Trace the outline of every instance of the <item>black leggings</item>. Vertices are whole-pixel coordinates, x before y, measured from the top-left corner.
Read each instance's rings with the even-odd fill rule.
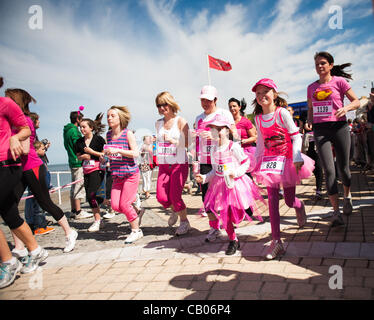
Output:
[[[314,135],[319,156],[326,176],[326,184],[328,195],[338,194],[337,180],[332,150],[332,146],[334,147],[336,158],[336,163],[344,186],[350,187],[351,183],[351,175],[349,165],[349,157],[351,140],[350,138],[349,125],[345,122],[340,121],[338,122],[329,122],[317,124],[314,124]]]
[[[103,202],[103,198],[97,196],[96,194],[101,185],[103,181],[105,172],[101,170],[97,170],[85,175],[84,176],[84,185],[86,192],[86,198],[91,208],[98,208],[99,204]]]
[[[27,186],[29,187],[34,196],[41,208],[51,214],[56,221],[59,221],[64,215],[63,211],[56,205],[55,205],[50,196],[49,190],[46,181],[47,170],[44,164],[40,166],[23,172],[22,181],[17,188],[16,193],[17,199],[21,198]]]
[[[320,160],[318,154],[315,149],[315,143],[316,142],[312,141],[309,143],[309,147],[307,151],[306,155],[315,161],[315,168],[313,172],[315,176],[316,182],[316,187],[317,191],[321,191],[322,190],[323,176],[323,171]]]
[[[0,167],[0,214],[4,221],[7,226],[11,229],[16,229],[21,226],[25,221],[20,217],[18,207],[19,199],[16,195],[15,191],[19,186],[21,182],[22,174],[22,166],[13,166],[11,167]]]

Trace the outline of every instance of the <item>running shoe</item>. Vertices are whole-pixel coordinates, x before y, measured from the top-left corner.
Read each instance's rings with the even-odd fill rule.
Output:
[[[21,259],[27,257],[29,253],[28,252],[27,248],[25,248],[22,250],[21,250],[14,248],[12,251],[12,255],[18,259]]]
[[[352,198],[344,198],[343,203],[343,212],[345,215],[349,215],[352,214],[353,207],[352,204]]]
[[[335,213],[334,211],[330,224],[331,228],[340,227],[340,226],[344,226],[345,224],[344,222],[341,214],[340,211],[336,211]]]
[[[111,218],[115,217],[116,214],[114,210],[110,209],[104,216],[103,214],[103,218],[108,219],[113,219]]]
[[[168,220],[168,224],[170,227],[176,224],[178,220],[178,216],[177,212],[172,211]]]
[[[54,231],[56,229],[52,227],[48,227],[48,226],[45,228],[38,228],[34,231],[34,235],[42,235],[47,234]]]
[[[283,245],[281,240],[272,240],[271,244],[265,256],[265,257],[267,260],[271,260],[284,254],[285,252]]]
[[[177,229],[175,234],[177,235],[177,236],[186,234],[191,229],[190,224],[188,220],[184,220],[186,221],[182,221],[181,220],[180,225]]]
[[[227,249],[226,250],[225,254],[228,255],[232,255],[236,253],[237,249],[241,248],[240,247],[240,244],[239,240],[233,240],[231,241],[230,241]]]
[[[94,221],[94,223],[88,228],[88,232],[96,232],[100,230],[100,228],[101,220],[96,220],[98,221]]]
[[[93,217],[93,214],[85,211],[83,210],[81,210],[81,212],[75,216],[75,219],[80,220],[80,219],[84,219]]]
[[[139,230],[133,230],[130,234],[125,241],[125,244],[130,244],[138,240],[143,237],[143,233],[141,229],[137,229]]]
[[[22,265],[20,261],[16,258],[16,263],[12,264],[8,263],[2,263],[0,266],[0,289],[8,286],[12,284],[14,281],[18,272],[22,269]]]
[[[24,274],[30,273],[34,271],[38,268],[39,264],[40,263],[44,261],[48,256],[48,252],[43,248],[42,247],[40,251],[38,254],[34,255],[31,254],[27,256],[27,257],[21,270],[21,273]]]
[[[73,230],[72,231],[66,238],[66,245],[63,251],[65,252],[63,253],[67,253],[73,250],[75,246],[78,235],[77,231]]]
[[[211,227],[208,234],[205,239],[205,242],[213,242],[217,240],[220,236],[221,234],[220,230],[216,229],[212,227]]]

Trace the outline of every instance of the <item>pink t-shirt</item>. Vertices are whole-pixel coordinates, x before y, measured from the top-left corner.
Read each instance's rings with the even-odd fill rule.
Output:
[[[336,111],[344,106],[344,95],[351,87],[345,78],[336,76],[333,76],[330,82],[322,84],[319,84],[318,81],[314,82],[308,86],[307,95],[308,99],[312,100],[313,110],[313,123],[320,123],[334,121],[346,121],[346,116],[338,118],[334,115]]]
[[[42,160],[39,157],[36,152],[33,144],[34,144],[36,133],[33,122],[30,118],[26,116],[27,124],[30,128],[31,132],[30,141],[30,150],[28,155],[21,156],[21,160],[23,169],[23,171],[26,171],[37,167],[43,164]]]
[[[12,157],[9,148],[10,147],[9,140],[12,135],[12,129],[17,132],[16,128],[24,127],[28,126],[26,119],[20,107],[12,100],[10,98],[0,97],[0,161],[10,160]]]
[[[247,131],[253,128],[253,126],[252,122],[248,119],[246,117],[242,116],[241,119],[236,125],[237,130],[240,137],[240,139],[247,139],[250,137]],[[251,146],[253,144],[242,144],[242,146],[243,148]]]

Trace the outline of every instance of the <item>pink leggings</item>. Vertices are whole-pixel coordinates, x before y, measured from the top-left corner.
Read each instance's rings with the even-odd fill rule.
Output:
[[[138,172],[126,178],[119,178],[113,175],[113,181],[111,193],[111,206],[113,210],[122,213],[126,215],[128,221],[131,222],[135,220],[138,216],[137,213],[131,204],[135,201],[138,188],[139,180],[140,176],[139,172]]]
[[[188,164],[175,164],[171,165],[165,164],[160,164],[157,182],[157,188],[156,197],[159,203],[165,208],[169,208],[172,204],[176,213],[186,208],[185,204],[182,198],[182,193],[184,185],[187,179],[189,169]]]
[[[227,225],[225,230],[227,233],[230,241],[231,240],[237,240],[237,239],[234,227],[231,219],[229,218],[227,222]],[[219,229],[219,220],[217,219],[213,220],[210,220],[209,223],[210,227],[211,227],[217,230]]]
[[[279,201],[279,187],[271,188],[267,187],[268,194],[269,210],[270,221],[271,225],[272,239],[275,240],[280,240],[280,224]],[[285,202],[288,207],[296,209],[301,209],[302,205],[301,201],[295,196],[296,186],[292,187],[284,188],[284,196]]]

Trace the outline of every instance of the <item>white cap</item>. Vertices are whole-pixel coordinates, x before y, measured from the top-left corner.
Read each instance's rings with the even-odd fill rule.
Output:
[[[205,85],[201,90],[200,99],[206,99],[212,101],[216,98],[217,98],[217,89],[214,87],[209,85]]]

